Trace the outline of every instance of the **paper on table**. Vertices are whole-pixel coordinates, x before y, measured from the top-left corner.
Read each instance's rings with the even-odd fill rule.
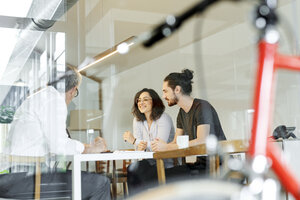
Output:
[[[137,152],[141,153],[146,151],[124,151],[120,150],[116,150],[112,153],[139,153]]]

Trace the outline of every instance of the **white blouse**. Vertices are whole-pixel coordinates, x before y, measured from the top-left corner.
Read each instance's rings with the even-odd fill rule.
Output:
[[[146,151],[152,151],[151,147],[151,143],[155,138],[159,138],[168,143],[172,141],[173,141],[174,136],[175,132],[172,119],[171,118],[167,113],[163,113],[160,118],[152,122],[152,123],[149,130],[149,128],[147,122],[147,120],[141,121],[137,121],[134,117],[133,124],[133,134],[136,139],[135,146],[136,150],[138,145],[141,141],[145,141],[147,142],[147,146]],[[173,163],[174,162],[170,159],[167,160],[169,161],[165,161],[166,168],[171,167]]]

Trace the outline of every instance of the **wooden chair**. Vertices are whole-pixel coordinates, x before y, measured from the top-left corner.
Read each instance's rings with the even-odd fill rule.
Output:
[[[95,161],[95,169],[96,173],[104,174],[105,173],[109,173],[110,171],[110,161]]]
[[[158,180],[160,184],[165,184],[166,182],[165,171],[163,159],[170,158],[176,158],[189,156],[194,155],[206,155],[207,153],[205,144],[200,144],[200,145],[189,147],[184,149],[180,149],[169,151],[157,152],[153,154],[153,158],[157,160],[157,166]],[[220,141],[219,144],[222,149],[223,153],[230,154],[239,153],[243,153],[247,151],[248,147],[248,141],[244,140],[227,140],[223,141]],[[210,159],[210,173],[216,173],[219,169],[218,170],[219,164],[219,158],[220,157],[216,156],[212,159]]]
[[[41,163],[45,162],[45,157],[40,157],[22,156],[12,156],[4,155],[3,157],[5,158],[6,162],[13,163],[24,163],[22,164],[34,163],[35,165],[35,193],[34,198],[36,199],[40,199],[41,185]]]
[[[123,186],[123,190],[124,196],[125,198],[128,194],[127,187],[127,168],[130,163],[131,165],[131,160],[123,160],[122,163],[122,168],[117,168],[116,166],[116,162],[114,159],[113,164],[112,182],[112,188],[113,196],[116,197],[117,195],[117,183],[122,183]]]
[[[117,165],[116,160],[113,160],[112,165],[113,163],[112,172],[110,172],[110,161],[96,161],[96,173],[99,173],[104,175],[110,178],[112,186],[112,197],[115,198],[117,197],[117,185],[118,183],[122,183],[123,184],[123,188],[124,196],[126,196],[128,195],[127,186],[127,168],[130,163],[131,165],[131,160],[122,160],[122,168],[117,168]],[[134,149],[125,149],[123,150],[119,150],[122,151],[134,151]]]
[[[127,166],[131,164],[131,160],[123,160],[122,163],[122,168],[117,168],[116,166],[116,162],[114,159],[113,163],[112,182],[112,187],[113,197],[116,197],[117,195],[117,183],[122,183],[123,187],[123,190],[124,196],[125,198],[128,194],[127,183]],[[123,150],[118,150],[121,151],[136,151],[133,149],[121,149]]]

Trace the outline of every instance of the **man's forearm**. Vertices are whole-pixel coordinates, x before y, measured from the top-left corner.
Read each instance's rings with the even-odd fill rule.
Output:
[[[190,140],[189,142],[189,146],[195,146],[201,144],[205,143],[204,142],[203,140],[195,139],[194,140]]]
[[[175,143],[168,143],[166,147],[167,147],[165,151],[175,150],[178,149],[178,145]]]
[[[197,139],[193,139],[195,140],[190,140],[189,142],[189,146],[195,146],[201,144],[205,143],[204,142],[204,141]],[[166,151],[171,150],[173,150],[178,149],[178,145],[175,143],[172,142],[167,144],[167,148]]]
[[[84,144],[84,148],[85,147],[83,152],[81,153],[84,154],[98,153],[102,152],[98,149],[100,148],[97,148],[94,146],[90,144]]]

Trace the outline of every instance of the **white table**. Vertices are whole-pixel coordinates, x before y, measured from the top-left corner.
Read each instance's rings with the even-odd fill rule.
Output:
[[[149,159],[153,158],[153,152],[149,152],[131,151],[130,152],[126,151],[124,152],[121,151],[112,153],[90,154],[80,154],[72,156],[71,157],[73,162],[72,179],[72,199],[75,200],[81,200],[81,162],[88,161],[94,161],[115,160],[136,159]]]

